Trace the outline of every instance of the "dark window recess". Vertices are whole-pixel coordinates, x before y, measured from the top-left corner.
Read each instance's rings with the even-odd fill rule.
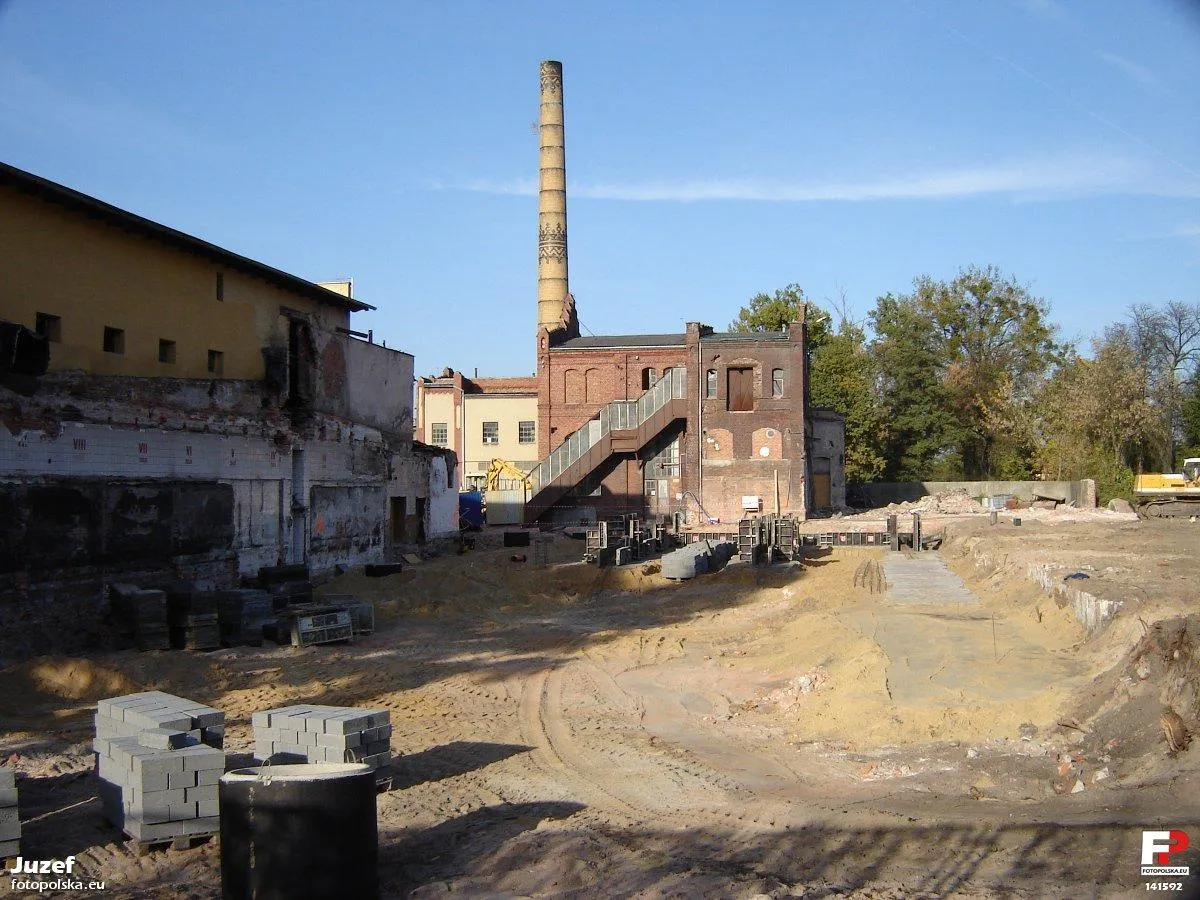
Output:
[[[772,397],[776,398],[780,398],[784,396],[784,374],[782,369],[777,368],[772,370]]]
[[[649,389],[655,382],[657,380],[654,368],[650,367],[642,369],[641,378],[641,389],[644,391]]]
[[[291,318],[288,325],[288,406],[294,413],[304,419],[311,411],[314,395],[315,364],[316,354],[309,325],[301,319]]]
[[[176,363],[176,342],[164,339],[159,340],[158,358],[161,363]]]
[[[391,542],[396,543],[403,543],[406,539],[406,497],[392,497],[390,501],[390,522]]]
[[[216,273],[215,286],[215,295],[217,301],[224,301],[225,297],[225,291],[224,274],[220,272]]]
[[[103,336],[103,348],[104,352],[119,354],[123,354],[125,347],[125,333],[123,329],[105,326]]]
[[[207,371],[213,374],[219,375],[223,374],[223,359],[224,355],[222,351],[214,350],[209,349],[208,354]]]
[[[61,342],[61,318],[55,315],[38,312],[35,318],[35,332],[44,337],[51,342]]]
[[[728,368],[727,373],[728,386],[727,399],[727,407],[729,411],[752,411],[754,407],[754,370],[748,367],[743,368]]]
[[[711,369],[706,371],[705,392],[705,397],[711,399],[716,398],[717,394],[717,370]]]

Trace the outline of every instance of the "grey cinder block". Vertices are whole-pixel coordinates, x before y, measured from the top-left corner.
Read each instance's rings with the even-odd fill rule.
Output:
[[[210,785],[208,786],[199,786],[185,789],[185,800],[188,802],[205,802],[209,801],[216,802],[218,797],[218,785]]]
[[[160,727],[159,728],[145,729],[138,732],[137,739],[143,746],[165,750],[179,749],[199,743],[199,736],[196,732],[182,731]]]

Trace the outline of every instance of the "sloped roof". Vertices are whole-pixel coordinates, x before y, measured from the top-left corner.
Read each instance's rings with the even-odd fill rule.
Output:
[[[127,211],[90,196],[4,163],[0,162],[0,185],[7,186],[138,235],[159,241],[179,250],[197,255],[261,279],[281,288],[331,306],[350,311],[374,310],[373,306],[344,296],[303,279],[185,233]]]
[[[665,347],[684,346],[686,334],[655,334],[611,335],[576,337],[551,347],[551,350],[572,350],[633,347]]]

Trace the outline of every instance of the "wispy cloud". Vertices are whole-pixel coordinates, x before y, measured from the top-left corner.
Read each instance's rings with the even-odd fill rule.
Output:
[[[44,78],[14,58],[0,58],[0,118],[7,129],[18,129],[52,140],[61,140],[66,137],[133,151],[176,152],[192,155],[213,148],[211,141],[174,122],[139,107],[130,101],[117,95],[97,93],[96,97],[86,97]]]
[[[1106,52],[1096,52],[1097,58],[1109,65],[1121,71],[1140,83],[1151,86],[1157,86],[1159,81],[1155,74],[1147,68],[1115,54]]]
[[[1128,159],[1090,155],[1073,155],[1053,158],[930,170],[897,175],[820,181],[706,178],[633,182],[576,183],[569,186],[571,197],[638,202],[752,201],[771,202],[853,202],[962,199],[975,197],[1004,196],[1024,200],[1050,199],[1077,196],[1126,194],[1200,197],[1200,180],[1190,184],[1157,180]],[[452,189],[504,195],[534,196],[539,189],[535,178],[502,181],[479,179],[456,184],[429,184],[430,189]]]
[[[1035,17],[1044,19],[1063,20],[1067,18],[1066,12],[1056,0],[1017,0],[1019,6]]]

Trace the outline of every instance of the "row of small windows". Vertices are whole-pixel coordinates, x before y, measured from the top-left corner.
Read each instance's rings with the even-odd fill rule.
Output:
[[[52,314],[38,312],[35,317],[35,331],[51,342],[62,343],[62,318]],[[126,341],[125,329],[105,325],[102,338],[102,348],[104,352],[124,356]],[[177,345],[176,341],[161,338],[158,343],[158,359],[160,363],[173,364],[177,362]],[[207,371],[214,374],[223,374],[223,351],[208,349],[207,354]]]
[[[518,444],[531,444],[536,442],[536,423],[531,420],[518,422]],[[430,443],[435,446],[448,446],[448,423],[431,423],[430,432]],[[482,441],[485,445],[490,444],[498,444],[500,440],[500,432],[499,423],[494,421],[482,422]]]

